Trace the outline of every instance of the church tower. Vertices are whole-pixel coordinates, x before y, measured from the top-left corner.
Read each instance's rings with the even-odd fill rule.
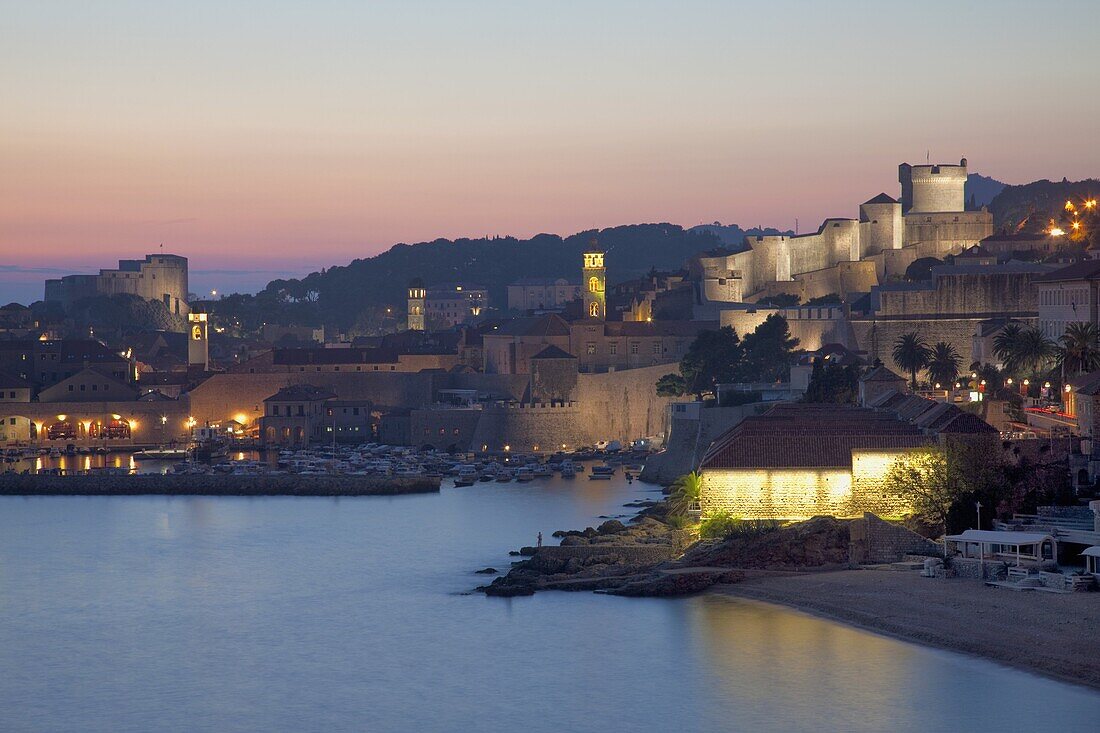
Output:
[[[209,348],[208,331],[209,327],[208,316],[205,312],[191,311],[188,315],[189,326],[188,351],[188,370],[207,371],[209,364]]]
[[[426,326],[425,317],[425,303],[426,293],[423,281],[417,278],[410,282],[408,293],[408,330],[424,331]]]
[[[606,271],[604,263],[605,253],[598,249],[595,238],[588,249],[583,255],[584,260],[583,277],[583,296],[585,317],[591,319],[606,320]]]

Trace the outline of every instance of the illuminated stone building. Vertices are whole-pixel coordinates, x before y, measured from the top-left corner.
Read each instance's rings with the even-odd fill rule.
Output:
[[[992,214],[987,211],[965,211],[964,190],[968,165],[963,158],[958,165],[899,165],[900,201],[883,192],[860,205],[858,219],[829,218],[815,232],[799,235],[749,236],[738,251],[711,251],[692,260],[691,273],[697,287],[700,306],[713,308],[722,303],[754,301],[768,295],[790,294],[799,296],[802,301],[831,294],[864,293],[893,276],[901,276],[912,262],[921,257],[938,257],[959,252],[993,234]]]
[[[583,254],[584,262],[582,283],[583,287],[583,302],[585,318],[605,320],[607,315],[606,296],[606,269],[604,263],[605,252],[596,249],[594,240],[592,246]]]
[[[869,407],[796,404],[778,404],[762,415],[749,416],[715,440],[701,461],[703,518],[723,512],[749,519],[804,519],[818,515],[853,517],[868,512],[889,517],[905,514],[910,508],[882,483],[891,466],[908,451],[949,438],[997,442],[1000,434],[981,419],[954,406],[893,390],[880,394]]]
[[[407,305],[408,321],[408,330],[423,331],[426,329],[426,323],[425,302],[426,292],[423,281],[417,278],[410,282],[408,290],[408,301]]]

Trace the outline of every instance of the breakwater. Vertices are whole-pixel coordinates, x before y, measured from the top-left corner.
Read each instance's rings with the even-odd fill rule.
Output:
[[[277,496],[349,496],[394,495],[439,492],[441,484],[439,478],[355,476],[334,474],[330,476],[267,475],[182,475],[160,474],[63,476],[8,473],[0,475],[0,495],[69,495],[78,496],[139,495]]]

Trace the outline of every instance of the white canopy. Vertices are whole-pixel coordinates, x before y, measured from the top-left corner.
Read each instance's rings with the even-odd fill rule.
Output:
[[[948,536],[947,539],[951,541],[1007,545],[1015,546],[1039,544],[1045,541],[1054,539],[1052,535],[1042,533],[988,530],[975,530],[971,529],[965,531],[961,534]]]
[[[1082,551],[1081,555],[1095,557],[1100,557],[1100,546],[1093,546],[1087,548],[1083,551]]]

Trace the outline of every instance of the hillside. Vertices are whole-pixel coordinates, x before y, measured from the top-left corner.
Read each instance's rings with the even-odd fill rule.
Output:
[[[494,303],[505,303],[507,284],[527,277],[580,279],[581,255],[595,236],[607,254],[608,276],[611,284],[643,275],[652,268],[677,269],[694,253],[721,246],[721,240],[711,232],[686,230],[677,225],[664,223],[620,226],[597,231],[585,231],[564,238],[546,233],[525,240],[511,237],[447,240],[397,245],[378,255],[313,273],[301,279],[275,280],[255,296],[232,296],[212,304],[219,316],[237,318],[246,330],[258,327],[262,322],[297,323],[321,323],[343,329],[376,318],[391,306],[396,313],[404,311],[407,285],[413,278],[421,278],[428,287],[440,283],[460,281],[485,285]]]
[[[1051,219],[1068,231],[1068,225],[1074,216],[1064,208],[1067,201],[1073,202],[1080,212],[1084,201],[1100,197],[1100,181],[1094,179],[1072,182],[1064,179],[1060,182],[1042,180],[1022,185],[1009,185],[995,197],[990,205],[994,218],[995,231],[1038,233],[1048,230]],[[1095,242],[1098,231],[1088,231],[1085,238]],[[1095,208],[1086,218],[1091,219],[1095,216]]]

